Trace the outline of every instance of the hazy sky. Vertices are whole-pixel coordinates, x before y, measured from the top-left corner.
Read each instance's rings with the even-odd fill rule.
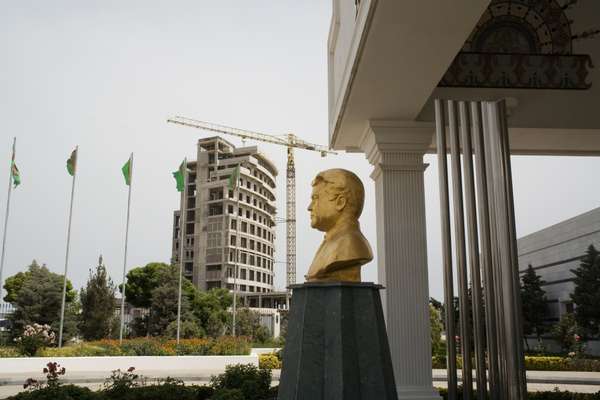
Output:
[[[0,21],[1,72],[0,77],[0,155],[8,161],[13,136],[17,136],[17,161],[23,182],[13,193],[4,277],[24,269],[34,258],[59,274],[63,272],[71,177],[66,173],[65,162],[75,145],[80,145],[79,168],[74,209],[69,278],[80,288],[101,253],[115,282],[121,281],[127,193],[120,169],[132,150],[135,155],[128,269],[154,260],[168,262],[171,252],[172,214],[179,200],[171,173],[185,156],[195,159],[197,138],[208,136],[204,132],[167,124],[166,117],[176,114],[246,129],[276,134],[292,132],[310,142],[327,144],[327,72],[326,45],[331,13],[330,0],[183,1],[4,1]],[[518,235],[526,234],[598,206],[600,188],[597,184],[598,158],[567,158],[515,157],[513,165]],[[312,176],[324,168],[343,167],[356,171],[368,190],[361,224],[367,238],[376,249],[374,189],[369,175],[372,169],[362,154],[342,154],[323,159],[316,153],[297,151],[298,277],[304,276],[323,235],[310,228],[307,210]],[[434,297],[442,298],[437,170],[433,156],[427,156],[426,182],[430,291]],[[285,216],[285,149],[274,145],[258,144],[280,169],[278,181],[278,215]],[[279,225],[275,260],[285,261],[285,229]],[[285,264],[276,264],[276,285],[281,289],[285,280]],[[376,261],[364,268],[364,280],[376,280]],[[4,215],[6,182],[0,186],[0,204]],[[238,139],[226,138],[240,146]]]

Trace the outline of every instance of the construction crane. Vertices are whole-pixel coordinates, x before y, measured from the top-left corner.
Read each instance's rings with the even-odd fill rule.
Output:
[[[239,137],[244,141],[250,139],[285,146],[287,147],[286,195],[286,242],[287,246],[286,253],[286,281],[288,286],[296,283],[296,199],[295,168],[293,148],[296,148],[320,152],[323,157],[329,154],[337,154],[325,146],[313,144],[300,139],[295,134],[277,135],[272,135],[229,127],[225,126],[201,121],[179,116],[175,116],[167,120],[167,122],[218,133],[231,135]]]

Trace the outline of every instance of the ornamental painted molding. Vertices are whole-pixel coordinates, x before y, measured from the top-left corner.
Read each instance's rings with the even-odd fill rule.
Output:
[[[572,44],[574,40],[592,38],[600,31],[591,30],[578,34],[573,34],[571,30],[572,22],[564,12],[576,4],[578,0],[563,0],[564,5],[555,0],[493,0],[466,41],[463,47],[438,85],[444,87],[559,89],[572,90],[583,90],[591,88],[591,83],[586,80],[593,65],[590,55],[572,55]]]

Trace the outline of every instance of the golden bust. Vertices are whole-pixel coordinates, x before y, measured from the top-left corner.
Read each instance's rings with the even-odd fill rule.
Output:
[[[312,227],[325,232],[324,239],[317,252],[306,276],[307,281],[311,282],[320,281],[340,281],[361,282],[360,272],[361,266],[372,260],[373,256],[370,245],[360,230],[358,219],[362,212],[364,201],[364,187],[359,178],[352,172],[342,169],[330,169],[319,173],[312,182],[313,188],[309,208]]]

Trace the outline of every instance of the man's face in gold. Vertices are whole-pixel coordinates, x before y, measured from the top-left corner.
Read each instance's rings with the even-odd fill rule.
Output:
[[[345,199],[340,196],[335,197],[328,194],[326,191],[323,183],[319,183],[313,187],[311,201],[308,207],[308,211],[310,211],[311,223],[311,227],[322,231],[326,232],[334,226],[342,213],[345,203]]]

